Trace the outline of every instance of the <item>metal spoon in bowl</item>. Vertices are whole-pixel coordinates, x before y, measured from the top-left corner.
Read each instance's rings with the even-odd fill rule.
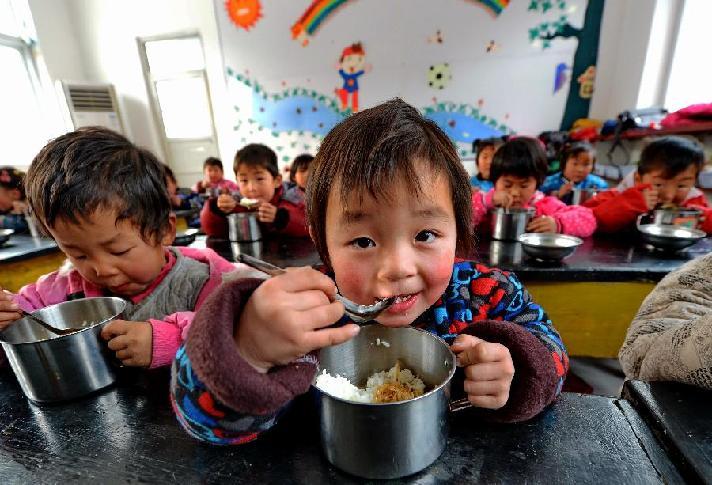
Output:
[[[67,335],[81,330],[81,328],[74,328],[60,329],[53,326],[36,316],[21,309],[20,308],[20,312],[23,317],[28,318],[33,321],[39,324],[46,329],[51,332],[57,335]]]
[[[397,297],[391,297],[383,299],[372,305],[360,305],[348,299],[337,293],[336,300],[341,302],[344,306],[346,314],[351,318],[354,323],[363,324],[373,320],[383,311],[392,305]],[[264,261],[245,254],[239,254],[240,261],[271,276],[275,276],[286,273],[284,269],[276,266]]]

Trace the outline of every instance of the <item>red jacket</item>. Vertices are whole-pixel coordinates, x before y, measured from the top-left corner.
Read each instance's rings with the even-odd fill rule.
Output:
[[[280,234],[295,237],[309,236],[305,218],[305,205],[302,196],[293,189],[287,189],[283,186],[277,189],[270,203],[277,207],[277,213],[272,223],[259,223],[264,234]],[[227,215],[217,207],[217,199],[211,198],[203,207],[200,217],[202,230],[209,236],[226,238],[228,233]],[[238,204],[232,213],[246,212],[250,210]]]
[[[583,205],[592,209],[598,224],[598,230],[602,232],[616,232],[627,229],[636,223],[638,215],[649,212],[642,191],[649,186],[645,184],[639,184],[621,192],[615,189],[608,190],[585,202]],[[698,209],[703,211],[704,219],[699,228],[708,234],[712,233],[712,209],[708,205],[704,195],[693,189],[688,199],[682,203],[681,207]]]

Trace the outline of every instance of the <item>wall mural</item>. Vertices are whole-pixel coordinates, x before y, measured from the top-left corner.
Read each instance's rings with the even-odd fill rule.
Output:
[[[263,142],[274,148],[283,164],[303,152],[315,152],[324,136],[339,122],[354,112],[395,96],[403,97],[439,126],[455,143],[462,158],[472,157],[472,142],[478,138],[496,137],[523,131],[527,135],[555,128],[556,122],[566,129],[576,118],[585,118],[594,88],[596,58],[604,0],[455,0],[435,2],[431,0],[393,0],[386,5],[374,0],[295,0],[287,4],[272,0],[214,0],[222,9],[225,18],[218,18],[228,85],[233,107],[233,137],[229,149],[236,149],[248,142]],[[578,40],[575,44],[556,41],[568,38]],[[536,15],[541,21],[531,22]]]

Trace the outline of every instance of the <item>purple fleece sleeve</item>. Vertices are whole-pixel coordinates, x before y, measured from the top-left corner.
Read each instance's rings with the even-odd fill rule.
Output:
[[[273,367],[266,375],[259,373],[239,355],[234,339],[234,332],[244,306],[254,290],[264,279],[246,279],[228,282],[222,285],[209,297],[198,311],[188,333],[186,344],[186,353],[197,376],[216,399],[237,412],[262,415],[274,413],[297,396],[307,391],[316,373],[317,367],[316,359],[310,355],[284,366]]]

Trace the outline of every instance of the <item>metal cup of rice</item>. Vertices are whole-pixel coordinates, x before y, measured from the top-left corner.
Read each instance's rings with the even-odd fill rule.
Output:
[[[342,389],[315,384],[320,418],[321,441],[327,459],[335,466],[353,475],[370,479],[390,479],[410,475],[424,469],[436,460],[445,448],[448,432],[448,414],[450,395],[450,383],[455,371],[456,358],[445,342],[435,335],[413,328],[390,328],[375,324],[364,326],[356,337],[342,344],[322,349],[319,354],[320,372],[341,377],[359,387],[364,387],[369,377],[392,368],[397,361],[424,382],[423,395],[403,401],[386,403],[372,403],[367,395],[343,394]]]

